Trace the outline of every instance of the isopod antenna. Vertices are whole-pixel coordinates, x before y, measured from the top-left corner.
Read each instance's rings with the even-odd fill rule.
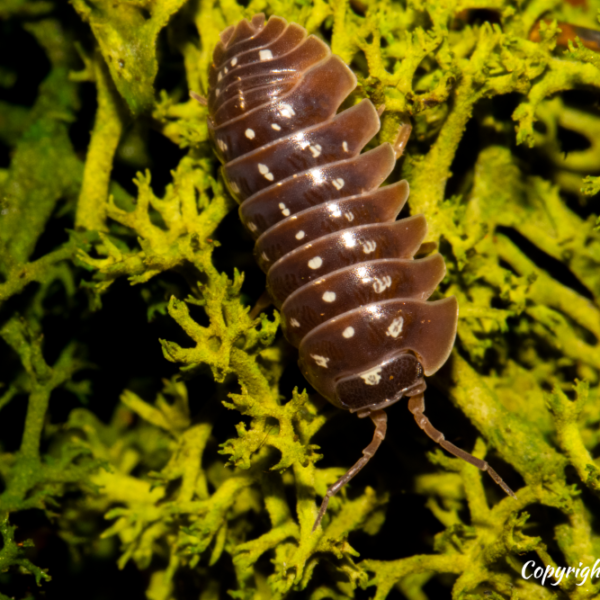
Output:
[[[488,473],[491,477],[503,490],[508,495],[516,499],[517,496],[496,472],[486,461],[477,458],[463,450],[446,440],[444,434],[435,428],[424,413],[425,409],[424,393],[421,393],[410,398],[408,402],[408,409],[413,415],[417,424],[426,434],[430,438],[451,454],[473,465],[483,471]]]

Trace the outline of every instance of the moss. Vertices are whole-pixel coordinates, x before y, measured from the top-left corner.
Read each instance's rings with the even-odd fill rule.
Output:
[[[575,40],[565,48],[556,47],[561,21],[596,28],[596,3],[583,8],[548,0],[517,6],[503,0],[477,4],[477,11],[441,1],[375,2],[233,1],[72,2],[72,8],[13,0],[0,9],[14,31],[27,31],[46,54],[50,66],[31,105],[20,95],[19,77],[27,76],[27,66],[16,61],[0,65],[0,82],[10,93],[0,104],[0,138],[10,151],[0,173],[0,309],[1,365],[2,453],[0,457],[0,571],[11,596],[24,598],[27,572],[42,586],[70,580],[66,567],[49,562],[14,526],[43,513],[54,540],[60,536],[87,575],[97,559],[145,572],[148,598],[351,598],[363,592],[382,600],[395,590],[410,600],[451,593],[453,598],[596,598],[600,591],[598,577],[582,583],[572,576],[540,582],[520,576],[527,559],[548,567],[592,566],[600,552],[600,539],[594,517],[600,491],[598,381],[600,365],[600,240],[593,202],[600,189],[598,94],[600,90],[600,55]],[[353,484],[332,499],[321,529],[311,533],[320,497],[359,455],[362,447],[352,421],[301,388],[303,381],[293,369],[294,355],[278,334],[279,314],[271,309],[254,318],[249,311],[264,286],[249,260],[250,242],[241,239],[208,139],[205,108],[189,98],[189,90],[206,94],[208,67],[220,30],[265,9],[327,38],[335,52],[354,67],[360,83],[350,102],[366,97],[385,107],[379,141],[392,141],[399,123],[411,118],[415,131],[400,169],[411,185],[410,211],[426,214],[429,238],[443,253],[449,270],[437,296],[456,295],[460,304],[459,336],[449,363],[431,382],[428,398],[446,398],[455,407],[429,417],[465,433],[460,445],[493,462],[518,495],[505,499],[477,469],[437,451],[422,459],[426,443],[416,428],[402,430]],[[528,39],[529,30],[543,15],[537,43]],[[409,420],[396,406],[389,420]],[[102,577],[85,583],[102,589]],[[130,164],[142,169],[133,180]]]

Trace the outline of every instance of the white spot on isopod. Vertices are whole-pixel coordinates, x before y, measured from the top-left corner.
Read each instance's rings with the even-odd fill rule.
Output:
[[[224,73],[227,74],[228,72],[228,71],[227,67],[224,67]]]
[[[268,262],[269,260],[269,259],[265,252],[263,252],[261,253],[261,257],[264,261]]]
[[[248,222],[247,225],[248,229],[253,232],[255,232],[257,229],[257,225],[252,222]]]
[[[377,367],[364,372],[359,376],[364,380],[366,385],[377,385],[381,379],[380,374],[382,370],[381,367]]]
[[[273,58],[273,54],[272,54],[271,50],[267,49],[263,50],[259,50],[259,56],[261,61],[269,60]]]
[[[352,212],[350,211],[344,215],[346,219],[350,222],[354,220],[354,216]]]
[[[234,67],[236,66],[238,61],[237,57],[234,57],[231,61],[231,63],[230,63],[232,67]]]
[[[318,366],[320,366],[324,368],[327,368],[327,364],[330,359],[319,355],[315,355],[311,354],[310,356],[314,359]]]
[[[308,261],[308,264],[309,268],[313,269],[317,269],[321,267],[324,261],[320,258],[322,257],[317,256]]]
[[[217,140],[217,146],[222,150],[220,151],[225,152],[228,148],[227,144],[222,140],[220,139]]]
[[[355,331],[353,327],[349,326],[343,331],[342,336],[347,339],[353,337],[355,333]]]
[[[218,81],[221,81],[222,77],[223,77],[222,72],[219,72],[218,75]]]
[[[324,302],[330,303],[334,302],[336,298],[336,296],[335,292],[329,291],[328,291],[323,294],[322,298]]]
[[[232,192],[236,193],[236,194],[240,192],[240,189],[236,182],[231,182],[230,184],[230,188]]]
[[[261,163],[258,163],[258,167],[259,173],[263,175],[267,180],[272,181],[274,180],[274,175],[272,174],[267,166]]]
[[[277,130],[275,131],[280,131],[281,129],[281,128],[278,124],[274,123],[272,124],[271,125],[272,129]]]
[[[302,230],[301,230],[296,233],[295,238],[298,240],[302,240],[305,236],[305,232]]]
[[[321,153],[322,149],[322,147],[319,143],[314,145],[310,145],[309,148],[312,154],[313,158],[317,158]]]
[[[393,320],[387,330],[386,335],[394,338],[398,337],[402,331],[403,327],[403,323],[404,321],[402,317],[398,317]]]
[[[290,210],[288,209],[284,203],[279,203],[279,205],[278,205],[282,213],[282,215],[286,217],[290,215]]]
[[[251,140],[255,138],[255,133],[253,129],[249,128],[245,130],[245,136],[249,139]]]
[[[279,106],[279,112],[282,117],[287,118],[291,118],[291,117],[295,116],[295,112],[293,108],[290,104],[286,103],[281,103]]]
[[[367,254],[374,252],[377,246],[376,242],[374,241],[366,241],[363,245],[362,243],[363,251],[366,255]]]
[[[389,276],[385,276],[382,278],[375,277],[375,283],[373,284],[373,288],[376,293],[382,293],[386,289],[391,286],[392,282],[392,278]]]
[[[337,190],[338,190],[342,189],[345,183],[343,179],[342,178],[338,178],[334,180],[333,179],[332,183]]]
[[[342,147],[344,152],[348,152],[348,145],[346,141],[345,140],[342,144]]]
[[[291,326],[296,328],[300,327],[300,323],[294,318],[291,318],[290,320],[290,324]]]

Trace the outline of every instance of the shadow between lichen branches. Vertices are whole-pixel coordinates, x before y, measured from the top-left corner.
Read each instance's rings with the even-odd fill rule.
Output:
[[[600,189],[599,116],[562,93],[585,89],[596,98],[600,90],[600,58],[578,42],[558,51],[556,22],[541,23],[539,44],[527,39],[532,25],[543,16],[597,28],[593,11],[543,0],[518,8],[504,1],[480,5],[493,24],[450,2],[357,2],[271,3],[268,10],[331,38],[332,50],[355,67],[360,84],[351,101],[367,97],[386,108],[378,141],[390,141],[408,113],[416,131],[402,168],[411,185],[410,212],[426,214],[430,241],[439,244],[449,271],[440,294],[458,296],[461,309],[458,339],[450,364],[433,382],[480,432],[473,454],[502,458],[519,500],[499,497],[477,470],[438,451],[430,455],[434,472],[419,472],[405,486],[421,496],[440,527],[429,553],[384,561],[360,556],[348,541],[354,531],[376,536],[385,522],[390,490],[367,488],[334,497],[322,528],[311,535],[319,498],[347,467],[319,468],[319,448],[312,441],[329,416],[321,402],[298,390],[285,399],[278,390],[287,358],[282,343],[276,342],[279,314],[252,319],[242,291],[244,276],[235,270],[229,276],[214,267],[213,250],[229,241],[219,226],[234,206],[220,182],[208,140],[205,109],[187,97],[186,90],[206,93],[208,64],[220,30],[265,8],[264,3],[150,1],[143,5],[98,1],[93,9],[78,0],[71,3],[82,22],[89,25],[95,48],[81,45],[50,15],[51,3],[16,3],[0,15],[22,21],[46,52],[53,66],[27,116],[18,106],[1,105],[0,135],[14,149],[9,168],[0,171],[0,302],[5,305],[0,335],[22,363],[22,373],[6,379],[0,408],[26,393],[28,405],[21,448],[0,456],[0,473],[6,487],[0,496],[0,569],[21,568],[34,574],[38,583],[48,577],[15,541],[10,514],[30,508],[46,509],[70,488],[84,491],[78,500],[57,517],[65,530],[84,510],[104,515],[111,522],[102,537],[121,541],[120,568],[130,561],[152,574],[146,596],[153,600],[177,598],[176,581],[191,568],[201,580],[201,598],[285,598],[296,592],[310,598],[352,598],[359,587],[383,599],[395,588],[410,600],[424,599],[432,579],[451,583],[453,598],[595,598],[600,590],[598,579],[578,586],[572,578],[541,586],[520,576],[525,556],[548,566],[592,565],[600,555],[600,542],[593,518],[600,489],[599,469],[594,453],[600,440],[597,385],[600,362],[600,247],[596,219],[571,206],[573,197],[583,208]],[[187,292],[153,304],[179,326],[189,343],[160,340],[164,359],[180,366],[183,377],[167,378],[152,403],[126,388],[111,422],[105,425],[90,409],[76,408],[62,427],[59,459],[39,451],[52,392],[61,387],[85,397],[90,387],[71,378],[86,365],[68,343],[52,367],[43,359],[43,309],[58,281],[70,299],[83,270],[92,308],[100,311],[102,295],[116,294],[114,282],[123,278],[153,294],[149,285],[175,273]],[[150,118],[160,134],[186,151],[160,198],[152,189],[150,172],[138,173],[134,199],[115,182],[112,171],[126,128]],[[77,90],[84,81],[96,85],[97,109],[85,160],[75,155],[67,132],[78,109]],[[160,67],[156,41],[162,29],[182,63],[187,85],[155,97],[155,79]],[[68,198],[74,231],[68,242],[32,260],[37,242],[62,198]],[[209,453],[219,404],[238,414],[235,437],[218,439],[219,455]],[[215,384],[198,414],[191,414],[185,378],[208,376]],[[559,133],[565,129],[589,140],[589,147],[563,154]],[[469,127],[474,160],[465,166],[459,153]],[[24,296],[34,283],[40,287],[17,314],[9,300]],[[236,577],[224,583],[213,573],[229,559]],[[545,265],[561,265],[570,277],[559,276]]]

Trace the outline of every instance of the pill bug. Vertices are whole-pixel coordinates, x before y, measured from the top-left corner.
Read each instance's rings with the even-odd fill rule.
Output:
[[[451,444],[431,425],[424,413],[425,376],[432,375],[446,362],[454,344],[459,309],[455,297],[427,301],[445,274],[445,263],[438,253],[414,260],[427,232],[426,220],[421,214],[395,221],[410,192],[406,181],[380,187],[393,169],[399,148],[387,143],[361,154],[362,149],[380,129],[379,113],[368,99],[338,113],[338,108],[357,85],[356,77],[340,58],[332,54],[328,46],[296,24],[260,14],[226,29],[215,49],[209,75],[208,126],[229,192],[240,204],[239,217],[255,240],[255,259],[267,275],[268,292],[281,314],[285,338],[299,349],[299,365],[308,382],[333,405],[373,420],[376,433],[360,459],[325,495],[313,529],[319,525],[331,497],[370,460],[386,435],[387,420],[385,409],[405,397],[419,427],[446,450],[488,472],[509,495],[515,495],[489,465]]]

